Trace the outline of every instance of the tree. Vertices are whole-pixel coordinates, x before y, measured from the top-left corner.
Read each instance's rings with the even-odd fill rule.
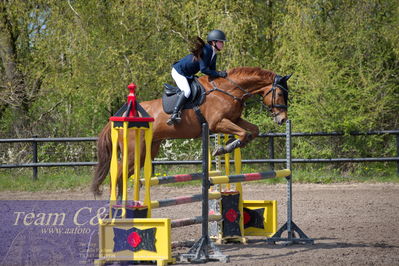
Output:
[[[137,94],[141,101],[159,98],[162,93],[162,83],[172,82],[170,74],[172,63],[188,53],[189,39],[195,36],[206,38],[206,33],[213,29],[225,30],[229,41],[220,55],[217,68],[222,70],[240,66],[258,66],[282,74],[295,73],[288,83],[291,87],[289,115],[296,131],[365,130],[382,128],[389,129],[398,127],[399,93],[398,68],[399,44],[398,40],[399,8],[395,0],[353,1],[349,0],[285,1],[234,0],[218,1],[121,0],[117,1],[80,0],[55,1],[45,0],[28,1],[17,0],[2,0],[0,4],[0,131],[2,136],[26,137],[30,134],[44,136],[92,136],[97,134],[110,117],[125,101],[127,92],[126,85],[134,81],[138,86]],[[265,109],[259,112],[260,104],[247,105],[246,118],[260,126],[262,131],[277,131],[282,129],[273,124]],[[311,150],[304,147],[303,151]]]
[[[18,19],[20,14],[29,14],[31,19],[35,19],[33,11],[34,6],[29,4],[13,5],[13,1],[0,1],[0,52],[3,76],[0,93],[0,118],[4,113],[7,108],[12,118],[10,131],[18,137],[26,136],[29,128],[27,125],[29,114],[29,108],[37,95],[41,87],[43,77],[39,75],[33,78],[31,74],[24,71],[23,63],[28,61],[30,52],[32,48],[30,38],[30,34],[39,34],[38,29],[41,25],[36,25],[37,28],[32,27],[29,20],[22,20]]]

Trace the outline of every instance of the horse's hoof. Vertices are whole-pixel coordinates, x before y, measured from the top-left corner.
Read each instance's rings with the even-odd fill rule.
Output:
[[[230,144],[236,140],[235,138],[231,138],[231,136],[225,144],[226,146]]]
[[[226,152],[224,148],[225,147],[217,147],[219,148],[214,148],[216,149],[212,152],[212,156],[216,156],[221,155],[226,153]]]

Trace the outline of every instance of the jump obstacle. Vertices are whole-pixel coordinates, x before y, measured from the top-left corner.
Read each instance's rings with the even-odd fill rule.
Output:
[[[213,192],[221,193],[221,200],[210,200],[210,213],[223,215],[223,221],[218,223],[214,222],[210,222],[210,236],[216,243],[220,244],[230,242],[236,242],[247,243],[247,236],[258,236],[269,237],[277,231],[277,200],[243,200],[243,191],[241,182],[257,180],[274,177],[273,172],[263,173],[241,174],[241,150],[238,148],[234,150],[234,168],[236,175],[229,176],[230,172],[230,154],[228,153],[215,157],[216,165],[216,171],[221,170],[221,157],[224,156],[225,170],[227,177],[221,177],[211,178],[212,188]],[[224,143],[225,145],[232,140],[229,135],[224,134]],[[215,140],[216,145],[221,145],[221,135],[216,135]],[[230,185],[234,182],[234,187]],[[212,164],[209,164],[210,169]]]
[[[112,123],[111,132],[112,143],[111,176],[111,188],[109,218],[99,220],[99,259],[94,262],[98,265],[102,265],[106,262],[113,261],[157,261],[157,265],[165,265],[175,261],[171,254],[171,228],[185,226],[202,223],[202,236],[186,254],[180,254],[179,260],[198,263],[213,260],[228,262],[228,256],[223,255],[210,239],[208,228],[208,222],[225,220],[225,216],[219,215],[209,215],[209,206],[208,199],[223,199],[221,192],[208,192],[212,185],[237,183],[241,186],[240,182],[272,178],[286,177],[288,197],[287,222],[272,238],[268,239],[269,242],[286,241],[290,243],[297,243],[301,242],[314,243],[292,222],[292,212],[291,173],[290,168],[291,164],[290,147],[291,124],[287,120],[287,169],[259,173],[213,176],[217,171],[210,174],[209,146],[209,129],[206,123],[202,123],[202,173],[151,178],[152,168],[150,155],[152,136],[152,122],[154,121],[136,101],[134,93],[135,85],[131,83],[128,87],[130,91],[127,103],[111,119]],[[155,201],[150,201],[150,187],[154,185],[202,179],[202,194]],[[194,202],[202,200],[202,216],[172,221],[168,218],[151,218],[151,209]],[[128,166],[128,130],[135,130],[135,165],[133,178],[134,188],[133,195],[134,203],[129,205],[127,194]],[[123,187],[122,192],[122,201],[118,204],[116,193],[116,186],[118,174],[118,156],[117,151],[119,134],[119,130],[123,130],[122,168]],[[144,179],[140,179],[140,139],[141,131],[144,131],[146,155],[144,165]],[[139,201],[139,184],[144,185],[144,199],[143,204]],[[281,238],[281,234],[287,230],[288,238]],[[227,193],[227,197],[234,195],[241,195],[238,193]],[[295,238],[294,231],[299,234],[301,238]]]

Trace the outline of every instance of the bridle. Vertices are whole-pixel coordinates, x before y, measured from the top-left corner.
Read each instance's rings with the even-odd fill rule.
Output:
[[[278,75],[276,75],[273,81],[273,83],[272,87],[266,94],[262,96],[261,101],[262,105],[271,112],[273,118],[280,114],[280,112],[273,112],[273,108],[288,109],[288,89],[283,86],[278,82],[282,77]],[[241,91],[245,93],[240,97],[238,97],[226,91],[219,89],[213,80],[210,83],[212,84],[213,88],[205,93],[207,95],[213,92],[213,91],[217,91],[225,94],[231,97],[235,100],[239,102],[243,105],[244,105],[244,101],[248,95],[250,97],[254,95],[247,90],[246,90],[239,85],[228,77],[224,78],[236,87],[232,89],[239,88]],[[286,104],[287,105],[275,104],[276,100],[276,98],[277,88],[279,88],[283,91]],[[264,104],[264,99],[268,94],[272,93],[272,102],[271,107],[268,106]]]
[[[272,113],[272,117],[274,117],[278,116],[281,112],[273,112],[272,108],[288,109],[288,89],[283,86],[277,82],[281,79],[281,76],[277,75],[276,75],[274,79],[272,87],[266,94],[262,96],[262,105],[266,108]],[[286,104],[284,105],[279,104],[275,104],[276,100],[277,87],[278,88],[279,88],[283,91],[284,95],[284,99]],[[264,98],[271,93],[272,93],[272,102],[270,107],[264,104]]]

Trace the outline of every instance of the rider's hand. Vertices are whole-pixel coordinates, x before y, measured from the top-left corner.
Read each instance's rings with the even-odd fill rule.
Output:
[[[218,71],[218,76],[223,78],[227,77],[227,72],[225,71]]]

